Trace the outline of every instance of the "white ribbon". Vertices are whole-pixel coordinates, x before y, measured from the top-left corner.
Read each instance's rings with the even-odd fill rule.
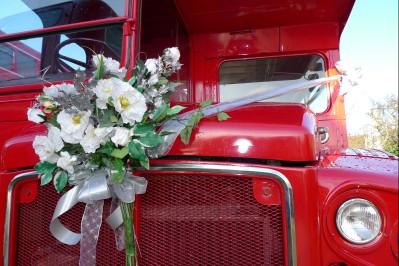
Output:
[[[50,231],[56,239],[65,244],[71,245],[75,245],[82,240],[81,246],[81,251],[87,251],[87,244],[82,241],[96,243],[102,219],[103,200],[109,198],[113,195],[124,202],[130,203],[134,202],[136,194],[144,194],[147,186],[147,180],[142,177],[131,175],[126,175],[122,183],[108,183],[108,172],[104,169],[91,173],[87,171],[78,173],[71,178],[70,183],[76,185],[61,197],[57,203],[50,225]],[[75,206],[79,202],[86,203],[86,207],[85,212],[82,218],[82,230],[80,234],[72,231],[67,228],[60,222],[59,217]],[[121,211],[118,206],[105,220],[114,231],[123,223]],[[95,220],[95,225],[90,227],[98,230],[92,237],[85,237],[88,229],[83,224],[83,223],[89,216],[93,216],[91,220]],[[80,265],[95,265],[95,253],[94,259],[90,261],[85,260],[80,262]],[[82,246],[84,246],[86,250],[82,250]]]
[[[339,80],[344,76],[339,75],[312,80],[289,85],[269,91],[261,92],[237,99],[235,99],[217,104],[209,106],[203,109],[204,116],[209,116],[216,115],[217,113],[226,111],[238,107],[279,96],[297,91],[305,90],[316,86],[332,82],[333,81]],[[156,147],[149,150],[149,156],[152,158],[157,158],[165,155],[168,153],[177,137],[185,127],[191,114],[198,110],[194,110],[185,113],[180,116],[178,120],[171,120],[162,127],[161,132],[172,132],[172,133],[164,136],[164,143]]]

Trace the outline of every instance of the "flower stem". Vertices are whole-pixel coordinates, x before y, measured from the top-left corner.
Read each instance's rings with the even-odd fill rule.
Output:
[[[134,206],[134,202],[130,203],[126,203],[120,200],[120,204],[123,220],[125,236],[125,252],[126,256],[125,265],[128,266],[138,266],[138,262],[137,258],[135,242],[134,227],[134,219],[133,214]]]

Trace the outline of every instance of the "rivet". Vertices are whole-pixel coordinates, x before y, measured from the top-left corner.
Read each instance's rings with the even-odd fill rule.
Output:
[[[271,191],[270,187],[265,187],[264,186],[263,191],[264,196],[268,197],[271,196]]]

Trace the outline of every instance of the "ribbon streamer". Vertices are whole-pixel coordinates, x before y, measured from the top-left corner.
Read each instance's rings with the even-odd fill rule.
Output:
[[[308,89],[320,85],[332,82],[333,81],[339,80],[344,76],[340,75],[330,77],[317,79],[289,85],[269,91],[261,92],[237,99],[235,99],[217,104],[209,106],[203,109],[204,116],[208,116],[215,115],[220,112],[226,111],[234,108],[243,106],[252,103],[283,95],[289,93]],[[178,120],[171,120],[162,127],[161,132],[172,132],[172,133],[164,136],[164,143],[156,147],[149,150],[149,156],[152,158],[157,158],[165,155],[168,153],[177,137],[187,124],[189,118],[195,110],[184,113],[180,116]]]
[[[76,185],[61,197],[57,203],[50,225],[50,231],[55,238],[64,244],[75,245],[81,241],[81,260],[80,265],[95,265],[95,248],[97,241],[102,220],[103,206],[103,200],[113,197],[128,203],[134,202],[136,194],[144,194],[147,186],[147,181],[145,178],[127,174],[122,183],[108,183],[108,172],[105,168],[92,173],[85,171],[80,172],[70,178],[70,184]],[[87,204],[82,218],[81,233],[76,233],[68,229],[60,222],[59,217],[74,207],[79,201]],[[118,230],[123,221],[121,211],[118,206],[105,220],[113,230]],[[118,250],[121,243],[117,243]],[[92,249],[94,245],[94,255]],[[86,221],[90,221],[89,225]]]
[[[341,87],[340,95],[344,95],[350,86],[356,86],[362,76],[361,68],[357,66],[352,66],[341,61],[336,62],[336,68],[340,74],[339,75],[302,82],[285,86],[269,91],[261,92],[244,97],[209,106],[203,109],[204,116],[208,116],[215,115],[220,112],[226,111],[234,108],[243,106],[252,103],[280,96],[286,94],[303,90],[329,83],[336,80],[340,81]],[[172,132],[169,134],[164,136],[164,143],[156,147],[149,150],[149,156],[152,158],[162,157],[168,153],[180,132],[184,129],[192,113],[198,110],[193,110],[180,115],[178,120],[172,120],[168,122],[162,127],[161,132]]]

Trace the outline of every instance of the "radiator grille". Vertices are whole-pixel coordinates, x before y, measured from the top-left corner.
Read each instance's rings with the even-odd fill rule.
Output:
[[[142,195],[138,211],[139,217],[139,243],[140,265],[281,265],[285,265],[283,238],[282,207],[277,205],[266,206],[259,203],[253,198],[252,179],[230,176],[207,175],[161,174],[147,173],[145,176],[149,182],[146,194]],[[39,188],[37,197],[32,203],[14,204],[15,215],[18,215],[16,256],[16,266],[30,265],[78,265],[80,245],[71,246],[60,243],[49,232],[50,221],[59,196],[50,184]],[[116,251],[113,231],[103,222],[97,248],[97,265],[124,265],[124,251],[120,252]],[[60,220],[69,229],[79,233],[80,222],[84,209],[84,204],[78,204],[65,215],[61,216]],[[109,200],[104,208],[104,217],[109,216]]]
[[[227,176],[189,175],[159,175],[147,174],[145,176],[149,182],[146,194],[141,197],[140,216],[140,228],[139,239],[142,265],[270,265],[285,265],[284,257],[282,223],[282,211],[281,206],[263,206],[253,198],[252,179]]]
[[[27,265],[44,266],[78,265],[80,246],[79,244],[73,246],[62,244],[52,236],[49,230],[49,225],[57,202],[60,196],[55,190],[53,186],[50,184],[39,188],[37,199],[30,204],[18,204],[18,220],[16,265],[21,266]],[[115,265],[124,265],[125,262],[124,251],[118,252],[115,247],[114,233],[110,227],[105,225],[105,220],[103,222],[97,247],[97,265],[102,265],[106,266]],[[61,216],[60,220],[66,227],[75,232],[79,232],[81,219],[84,209],[84,204],[79,203],[72,209],[65,214]],[[108,216],[110,202],[106,202],[104,209],[104,217]]]

